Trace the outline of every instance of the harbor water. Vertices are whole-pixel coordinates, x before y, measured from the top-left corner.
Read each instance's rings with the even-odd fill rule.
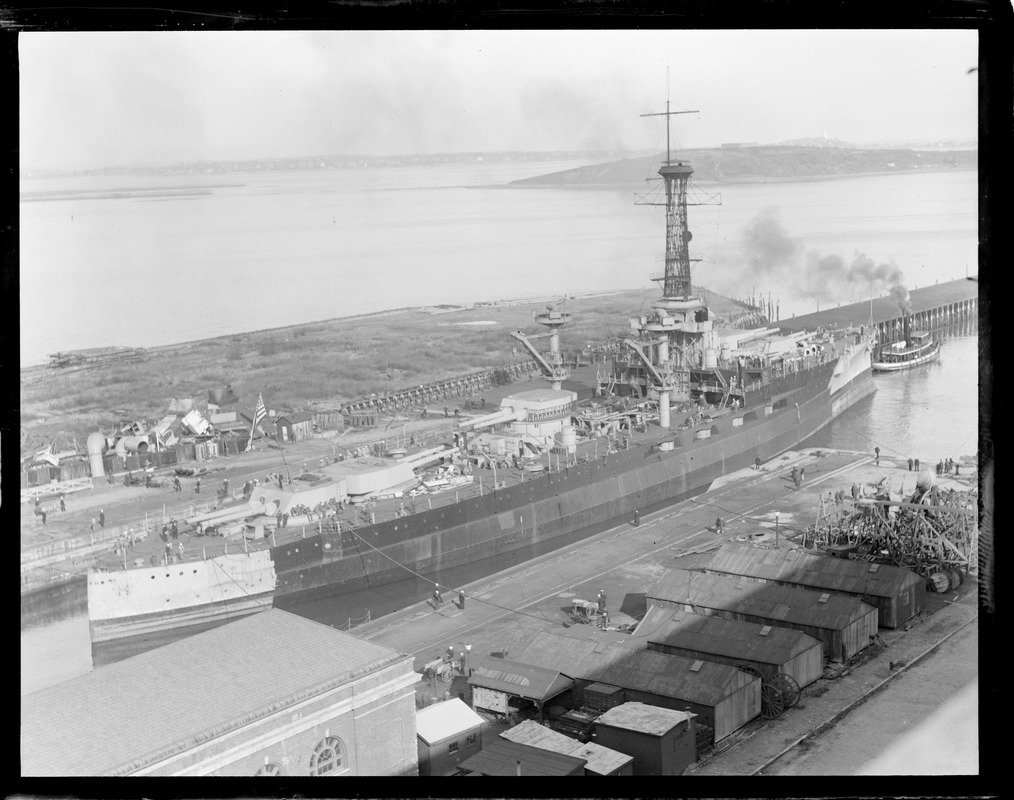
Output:
[[[337,171],[134,180],[133,188],[159,186],[142,198],[122,179],[105,178],[98,197],[68,199],[69,182],[30,181],[21,191],[51,193],[22,202],[22,364],[38,363],[55,350],[114,344],[148,346],[402,306],[627,289],[646,285],[664,245],[662,222],[653,209],[634,207],[630,190],[509,189],[488,185],[551,170],[544,163],[483,168],[351,171],[344,186],[334,186]],[[706,211],[694,241],[717,252],[736,248],[736,229],[761,207],[782,208],[782,224],[808,246],[849,257],[856,251],[899,264],[913,287],[961,277],[976,258],[976,190],[974,173],[940,173],[721,188],[723,206]],[[883,459],[919,458],[923,464],[974,454],[977,448],[978,339],[973,328],[946,332],[938,361],[910,371],[875,376],[876,390],[805,444],[870,452],[878,445]],[[175,635],[92,652],[85,613],[50,616],[21,631],[22,694],[87,673],[109,662],[174,639]],[[429,598],[432,583],[411,577],[401,584],[281,607],[339,628]],[[432,576],[445,586],[458,586],[509,566],[503,559]],[[289,297],[270,288],[274,276],[293,275],[293,262],[316,291]],[[774,286],[784,316],[816,310],[810,303]],[[704,263],[694,275],[720,292],[719,265]],[[200,187],[189,196],[169,189],[185,184]]]

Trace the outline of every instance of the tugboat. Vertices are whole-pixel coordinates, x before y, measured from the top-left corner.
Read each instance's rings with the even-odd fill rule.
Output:
[[[903,319],[904,331],[904,338],[899,341],[885,343],[879,346],[873,357],[872,368],[874,372],[897,371],[914,367],[934,360],[939,354],[940,342],[932,339],[931,333],[922,331],[909,331],[909,317],[905,315]]]

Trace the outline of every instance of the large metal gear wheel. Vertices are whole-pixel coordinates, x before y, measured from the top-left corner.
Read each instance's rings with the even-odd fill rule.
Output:
[[[801,694],[801,690],[797,681],[789,675],[780,672],[775,677],[771,683],[779,692],[782,698],[785,709],[793,708],[798,702]]]
[[[764,678],[763,674],[759,668],[752,664],[744,663],[735,664],[735,668],[753,675],[762,679]]]
[[[761,688],[761,715],[766,719],[773,719],[779,716],[785,710],[785,705],[781,694],[775,686],[769,683],[764,683]]]

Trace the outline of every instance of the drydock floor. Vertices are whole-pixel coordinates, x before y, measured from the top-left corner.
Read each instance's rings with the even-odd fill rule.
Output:
[[[763,465],[760,470],[746,469],[725,477],[704,494],[670,509],[602,533],[503,572],[463,586],[445,589],[441,606],[422,602],[355,628],[354,634],[414,656],[417,671],[452,647],[458,654],[470,643],[472,658],[499,651],[509,658],[541,631],[575,624],[569,613],[572,597],[593,601],[600,590],[606,591],[610,627],[634,623],[645,613],[644,593],[668,567],[701,567],[724,541],[750,536],[773,542],[777,513],[779,538],[798,541],[803,531],[815,521],[820,496],[843,488],[848,495],[853,483],[874,484],[887,476],[894,491],[912,492],[917,475],[904,464],[881,458],[879,466],[868,454],[813,449],[787,453]],[[840,677],[818,681],[805,690],[798,705],[773,720],[756,719],[729,737],[690,771],[697,774],[730,775],[756,774],[792,747],[838,719],[957,632],[976,622],[978,612],[975,582],[969,578],[959,590],[941,594],[927,593],[927,609],[914,620],[909,630],[879,631],[885,646]],[[417,688],[420,703],[467,690],[464,677],[448,683],[421,681]],[[805,468],[805,482],[796,490],[789,474],[794,464]],[[945,476],[937,479],[942,487],[969,488]],[[467,595],[463,610],[453,602],[459,590]],[[716,517],[724,518],[724,535],[716,531]]]

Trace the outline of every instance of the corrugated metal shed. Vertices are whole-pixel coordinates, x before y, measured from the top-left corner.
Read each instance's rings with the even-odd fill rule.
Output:
[[[593,742],[583,743],[544,726],[532,720],[526,720],[500,734],[501,737],[510,741],[581,758],[586,760],[585,772],[600,775],[610,775],[615,774],[633,762],[633,757],[602,746]]]
[[[473,669],[468,681],[470,685],[484,687],[534,701],[544,701],[555,697],[573,686],[573,681],[551,668],[543,668],[545,665],[498,658],[488,658],[478,663]]]
[[[756,678],[727,665],[705,661],[694,671],[696,661],[658,653],[542,631],[521,651],[514,655],[517,660],[556,670],[571,677],[642,691],[714,707]]]
[[[891,597],[910,586],[925,581],[919,575],[905,568],[889,565],[878,565],[809,553],[800,549],[758,547],[748,543],[740,544],[728,543],[716,552],[712,560],[706,567],[708,571],[760,577],[771,580],[836,591],[874,596]]]
[[[434,704],[418,711],[416,717],[417,735],[427,744],[431,745],[482,725],[485,720],[459,698],[454,699]]]
[[[920,612],[924,603],[924,579],[910,570],[900,567],[836,558],[807,552],[798,548],[777,548],[746,543],[728,543],[717,551],[706,568],[707,572],[741,575],[772,582],[846,594],[869,599],[881,609],[881,625],[893,627]]]
[[[820,645],[819,641],[799,630],[699,615],[672,608],[652,606],[641,621],[635,635],[644,635],[649,643],[678,645],[687,649],[716,654],[746,661],[781,665],[816,645]]]
[[[129,765],[142,766],[223,735],[265,716],[403,660],[410,671],[412,657],[288,612],[274,608],[106,666],[86,675],[22,697],[22,772],[36,776],[113,774]]]
[[[728,608],[757,617],[835,630],[842,630],[874,609],[856,598],[831,593],[822,603],[822,593],[799,588],[759,583],[743,577],[698,573],[678,569],[669,571],[645,594],[649,604],[655,600],[712,608]]]
[[[672,607],[650,606],[634,635],[646,639],[650,650],[684,657],[710,660],[735,666],[750,665],[770,680],[780,673],[790,676],[803,688],[821,677],[824,669],[823,646],[821,641],[800,630],[697,614]]]
[[[869,645],[877,634],[879,613],[875,607],[851,596],[758,582],[745,577],[698,573],[672,569],[645,594],[649,605],[680,606],[699,614],[799,629],[819,639],[824,646],[824,657],[833,661],[845,661]]]
[[[629,702],[608,711],[596,720],[597,724],[604,724],[637,732],[660,736],[688,719],[689,715],[684,712],[635,702]]]
[[[520,761],[520,776],[561,776],[582,774],[586,763],[585,759],[546,750],[497,738],[484,746],[482,750],[460,764],[460,769],[473,773],[489,776],[514,776],[518,774]]]

